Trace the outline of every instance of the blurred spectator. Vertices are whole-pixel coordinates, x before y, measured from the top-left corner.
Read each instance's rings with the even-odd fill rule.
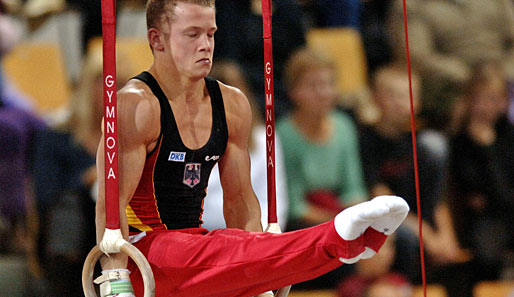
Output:
[[[35,146],[34,181],[37,204],[40,218],[39,255],[48,279],[51,296],[83,296],[81,281],[81,274],[84,258],[96,242],[94,217],[95,203],[92,197],[92,188],[96,180],[95,160],[96,152],[101,135],[101,124],[103,113],[103,96],[102,53],[101,48],[93,48],[86,57],[78,87],[69,107],[68,118],[62,123],[40,135]],[[118,63],[117,72],[119,81],[125,81],[130,77],[129,62],[124,59],[124,63]]]
[[[81,19],[82,23],[82,47],[85,53],[87,49],[87,46],[90,40],[96,37],[102,36],[102,24],[101,5],[101,1],[79,0],[67,0],[67,5],[71,7],[76,7],[80,14]]]
[[[82,25],[81,29],[82,37],[82,47],[85,54],[89,43],[94,38],[102,36],[102,24],[101,5],[101,1],[79,0],[66,0],[67,8],[75,8],[80,14],[81,21]],[[123,7],[140,8],[144,8],[145,6],[146,0],[116,0],[116,11],[118,20]],[[142,14],[141,17],[145,18]],[[51,0],[56,1],[58,0]]]
[[[0,291],[0,296],[7,292],[13,295],[15,290],[20,294],[30,294],[30,287],[40,275],[40,271],[35,261],[35,232],[36,228],[34,203],[30,187],[31,177],[30,170],[32,166],[34,140],[37,135],[45,127],[40,118],[28,110],[19,107],[24,99],[14,92],[7,92],[7,82],[0,69],[0,199],[0,255],[14,255],[18,256],[19,267],[24,267],[22,274],[30,278],[26,273],[28,269],[33,279],[26,283],[11,284],[18,287],[18,289],[6,288],[8,285],[3,282]],[[0,59],[13,48],[18,37],[18,32],[5,13],[6,11],[0,0]],[[16,279],[16,270],[11,281],[24,281],[27,279]]]
[[[0,197],[0,220],[4,225],[2,229],[2,252],[14,252],[21,246],[16,246],[23,237],[27,212],[28,202],[30,171],[33,156],[32,151],[34,138],[40,130],[44,128],[44,123],[33,113],[18,106],[23,104],[16,102],[24,100],[15,92],[7,93],[7,78],[0,75],[0,144]],[[0,5],[0,60],[13,48],[18,37],[18,32],[8,18],[2,5]],[[9,234],[3,234],[3,228],[10,229]],[[15,237],[10,239],[4,238],[4,236],[12,237],[14,232]]]
[[[381,113],[379,120],[375,124],[363,127],[360,136],[364,174],[372,196],[392,194],[404,197],[412,210],[404,223],[404,227],[398,232],[397,249],[405,252],[396,261],[395,268],[409,276],[412,282],[419,282],[419,253],[417,209],[411,136],[409,131],[410,117],[410,108],[408,74],[405,66],[389,64],[376,71],[372,83],[373,95]],[[453,223],[446,202],[442,200],[447,170],[446,140],[441,134],[431,133],[426,137],[425,131],[418,131],[418,157],[420,186],[420,195],[422,199],[421,215],[423,223],[423,236],[429,264],[443,267],[466,261],[468,255],[459,247],[453,228]],[[415,113],[419,110],[420,79],[414,73],[412,88]],[[456,274],[446,282],[455,281]]]
[[[12,22],[9,19],[7,15],[7,9],[5,5],[2,0],[0,0],[0,64],[2,57],[12,49],[19,38],[19,33]],[[2,69],[0,66],[0,94],[4,94],[4,79]]]
[[[36,115],[12,105],[4,102],[0,96],[0,144],[0,184],[0,212],[2,223],[6,224],[5,228],[11,230],[4,235],[2,231],[2,251],[13,252],[17,250],[17,240],[22,240],[24,236],[25,221],[27,213],[28,202],[30,190],[28,187],[30,179],[30,169],[32,164],[34,139],[41,130],[44,129],[44,123]],[[9,240],[4,236],[10,237]],[[14,240],[12,237],[14,232]]]
[[[394,237],[389,237],[381,248],[378,254],[372,258],[360,261],[355,264],[355,273],[345,279],[338,285],[337,296],[342,297],[410,297],[412,294],[412,288],[407,278],[401,274],[391,270],[394,260],[397,254],[394,243]]]
[[[5,6],[1,0],[0,2],[0,30],[1,34],[0,35],[0,56],[2,56],[11,50],[14,46],[16,42],[19,38],[19,33],[12,22],[8,19],[7,10]]]
[[[301,5],[305,14],[309,27],[353,27],[359,31],[362,8],[361,0],[298,0],[297,2]]]
[[[262,26],[262,9],[260,0],[220,0],[216,4],[218,30],[215,36],[216,43],[214,58],[218,60],[232,60],[241,65],[245,72],[262,113],[264,113],[264,58]],[[274,74],[275,111],[277,118],[284,114],[290,108],[282,80],[282,74],[285,63],[292,51],[305,44],[305,36],[306,28],[305,19],[301,9],[295,0],[273,1],[273,54]]]
[[[278,122],[277,127],[278,135],[283,145],[287,179],[289,201],[288,230],[295,230],[315,225],[327,221],[344,208],[363,201],[368,198],[362,174],[355,124],[350,116],[336,109],[337,92],[335,82],[335,69],[332,61],[311,49],[303,48],[295,52],[287,64],[285,71],[285,82],[294,107],[289,115]],[[345,265],[324,276],[309,282],[304,286],[333,287],[337,283],[344,271],[351,269],[351,265]]]
[[[514,81],[514,2],[510,0],[493,0],[489,1],[475,0],[458,1],[454,0],[413,0],[408,2],[408,11],[410,50],[413,65],[419,70],[423,80],[423,109],[431,124],[435,125],[439,128],[444,128],[448,122],[451,103],[471,75],[473,65],[486,60],[499,60],[508,74],[509,80]],[[391,16],[392,39],[397,46],[393,49],[398,59],[405,59],[405,49],[402,0],[396,0]]]
[[[249,140],[248,148],[251,160],[251,175],[252,185],[261,206],[261,220],[264,230],[267,225],[267,173],[266,150],[266,135],[264,123],[260,110],[255,104],[255,100],[246,80],[239,66],[233,63],[221,61],[214,65],[210,75],[224,83],[238,88],[247,96],[253,111],[251,138]],[[204,222],[203,227],[212,230],[226,227],[223,214],[223,208],[222,189],[219,180],[219,172],[216,165],[215,169],[211,173],[207,190],[207,195],[204,200],[204,212],[202,219]],[[278,138],[276,136],[275,150],[276,194],[277,212],[278,220],[283,232],[286,226],[287,218],[288,201],[286,180],[282,149]]]
[[[360,29],[361,29],[362,36],[368,69],[368,73],[372,73],[381,66],[392,61],[392,44],[390,33],[387,29],[387,22],[392,0],[362,0],[363,4]]]
[[[456,116],[461,119],[457,123],[456,133],[451,140],[451,166],[452,192],[450,197],[457,222],[459,238],[463,246],[471,250],[474,258],[474,270],[479,280],[488,279],[498,279],[502,266],[502,260],[508,251],[513,252],[514,223],[512,214],[514,210],[514,174],[511,167],[514,162],[514,126],[506,119],[507,105],[506,93],[507,89],[504,75],[498,64],[486,63],[476,67],[461,99],[456,104]]]
[[[332,61],[311,49],[303,48],[293,54],[287,65],[285,79],[289,95],[293,101],[294,107],[290,114],[278,123],[277,130],[284,147],[290,206],[289,216],[291,229],[302,228],[327,221],[344,208],[353,204],[364,201],[368,198],[363,181],[358,150],[357,134],[354,122],[348,115],[336,109],[337,92],[335,85],[335,71]]]
[[[28,267],[33,277],[39,277],[39,267],[30,261],[33,257],[36,250],[35,245],[35,232],[36,228],[35,219],[35,210],[30,186],[32,178],[30,172],[34,155],[33,151],[35,138],[44,128],[44,123],[38,116],[26,110],[20,108],[2,99],[2,93],[0,93],[0,201],[0,253],[25,255],[29,258]],[[15,100],[16,96],[9,99]]]

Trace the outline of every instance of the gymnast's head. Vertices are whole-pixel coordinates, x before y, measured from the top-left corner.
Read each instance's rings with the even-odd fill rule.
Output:
[[[191,71],[191,68],[204,68],[204,70],[210,70],[214,48],[214,34],[217,29],[215,18],[215,0],[149,0],[146,7],[148,35],[149,43],[155,58],[161,60],[167,60],[171,57],[171,61],[181,70]],[[180,67],[185,67],[188,69],[180,69]]]
[[[146,5],[146,9],[147,29],[159,27],[165,19],[174,15],[175,9],[180,3],[190,4],[197,5],[204,7],[215,8],[215,0],[148,0]]]

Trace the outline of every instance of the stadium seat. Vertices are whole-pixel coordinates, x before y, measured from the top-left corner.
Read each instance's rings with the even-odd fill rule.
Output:
[[[70,84],[59,45],[55,43],[23,42],[16,46],[10,53],[6,55],[3,61],[3,68],[8,79],[14,84],[16,89],[29,97],[28,99],[34,100],[34,104],[37,111],[42,114],[52,111],[67,104],[70,96]]]
[[[339,79],[338,83],[340,90],[343,95],[352,95],[359,92],[367,86],[367,68],[364,50],[360,33],[355,29],[347,27],[341,28],[316,28],[312,29],[307,32],[307,42],[308,46],[323,53],[332,59],[336,64]]]
[[[445,289],[442,285],[436,284],[428,284],[427,287],[427,296],[432,297],[448,297],[447,293]],[[414,286],[413,289],[413,297],[423,297],[424,295],[424,291],[422,286]]]
[[[474,287],[473,294],[474,297],[508,297],[510,293],[514,293],[514,281],[484,281],[479,283]]]
[[[146,70],[152,65],[153,59],[152,53],[149,46],[147,39],[133,38],[126,37],[124,38],[117,38],[116,43],[116,53],[118,61],[122,61],[125,59],[129,59],[132,66],[131,69],[136,74],[144,70]],[[102,46],[102,38],[95,38],[90,41],[88,50],[98,47]]]

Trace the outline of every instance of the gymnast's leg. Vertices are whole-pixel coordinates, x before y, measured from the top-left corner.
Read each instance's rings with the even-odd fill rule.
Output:
[[[310,228],[281,234],[263,233],[253,233],[235,229],[216,230],[202,235],[178,231],[153,232],[135,244],[146,256],[153,270],[156,282],[156,297],[171,296],[208,296],[239,297],[256,295],[265,291],[311,279],[338,267],[344,263],[353,263],[362,258],[369,258],[377,252],[385,240],[403,221],[408,211],[408,206],[402,198],[391,196],[383,196],[351,207],[342,212],[332,221]],[[140,273],[134,265],[130,263],[131,277],[137,297],[142,295],[143,287]]]

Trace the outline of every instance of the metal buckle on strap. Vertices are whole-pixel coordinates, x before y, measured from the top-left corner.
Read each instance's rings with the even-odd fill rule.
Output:
[[[110,296],[112,293],[111,281],[123,280],[123,279],[127,280],[131,279],[129,277],[129,273],[131,273],[127,270],[114,270],[104,274],[103,274],[94,280],[94,283],[100,285],[100,294],[102,297],[105,296]]]
[[[129,279],[129,271],[123,270],[112,270],[114,271],[110,271],[106,274],[103,274],[94,280],[95,285],[96,284],[101,284],[105,282],[106,281],[111,281],[125,279]]]

